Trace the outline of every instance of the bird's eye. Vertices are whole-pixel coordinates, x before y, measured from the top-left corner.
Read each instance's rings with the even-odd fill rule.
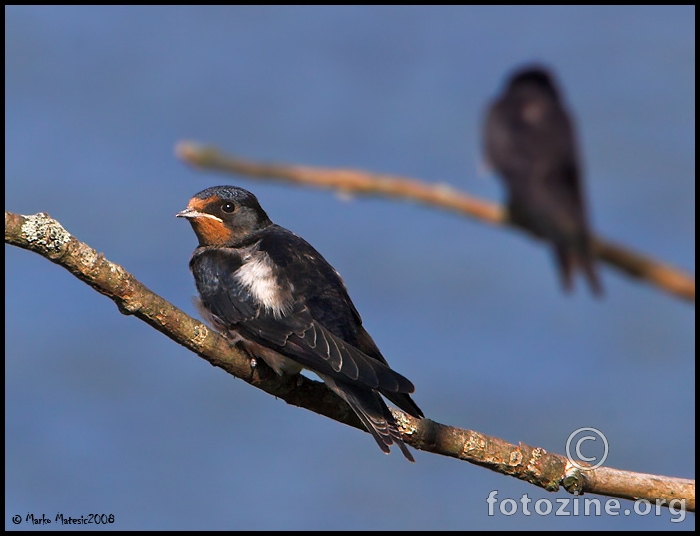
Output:
[[[230,213],[234,212],[235,208],[234,204],[230,202],[225,202],[221,207],[222,211],[226,213]]]

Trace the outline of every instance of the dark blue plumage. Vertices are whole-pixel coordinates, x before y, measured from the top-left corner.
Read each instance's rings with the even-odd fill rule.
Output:
[[[424,416],[409,395],[415,388],[410,381],[391,369],[365,329],[338,273],[311,245],[295,234],[271,222],[253,194],[237,187],[222,186],[207,189],[193,197],[186,209],[177,215],[190,220],[200,244],[191,257],[190,265],[200,297],[200,311],[215,328],[237,342],[241,342],[251,355],[261,358],[278,373],[298,373],[303,367],[313,371],[336,393],[352,407],[385,453],[389,451],[389,446],[395,442],[409,460],[414,461],[401,438],[392,415],[379,394],[383,395],[414,417]]]
[[[573,123],[561,99],[550,72],[539,65],[517,70],[510,78],[505,90],[490,106],[484,126],[484,148],[487,160],[502,178],[507,190],[507,201],[510,217],[513,222],[552,242],[559,267],[563,285],[566,290],[571,290],[573,273],[577,267],[583,270],[594,293],[600,295],[602,291],[595,264],[583,193],[579,158]]]

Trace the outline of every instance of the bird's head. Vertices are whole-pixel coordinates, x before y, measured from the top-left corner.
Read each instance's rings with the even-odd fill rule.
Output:
[[[555,100],[559,101],[559,92],[553,75],[551,71],[542,65],[534,64],[535,65],[526,66],[518,69],[511,74],[507,83],[508,91],[512,93],[515,92],[538,92],[545,93]]]
[[[234,246],[245,242],[259,231],[272,224],[268,217],[253,194],[244,189],[232,186],[219,186],[209,188],[195,195],[189,202],[187,207],[175,216],[186,218],[190,223],[199,240],[200,246]]]

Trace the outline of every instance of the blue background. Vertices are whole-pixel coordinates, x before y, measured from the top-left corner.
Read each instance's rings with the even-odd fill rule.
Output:
[[[416,204],[380,199],[342,200],[332,193],[193,171],[172,156],[175,143],[185,138],[209,143],[250,158],[333,167],[351,167],[442,182],[494,201],[503,198],[497,179],[479,172],[482,111],[514,66],[537,59],[553,67],[578,122],[593,222],[600,234],[695,272],[695,9],[690,7],[594,8],[289,8],[271,7],[85,8],[5,7],[5,209],[25,214],[47,211],[76,236],[131,272],[151,289],[193,315],[194,284],[186,264],[197,241],[188,223],[173,217],[196,191],[228,182],[254,191],[273,220],[306,238],[341,272],[366,326],[393,367],[416,383],[415,401],[434,420],[562,453],[569,433],[582,426],[599,427],[611,443],[608,467],[694,479],[695,463],[695,307],[602,266],[605,299],[593,299],[579,278],[575,295],[562,295],[548,249],[520,233],[496,229]],[[578,517],[487,515],[486,496],[495,489],[499,498],[565,498],[461,461],[414,451],[417,464],[408,464],[397,450],[385,457],[368,435],[274,399],[215,368],[132,317],[121,316],[112,302],[37,254],[6,246],[6,472],[5,527],[14,528],[10,515],[113,513],[117,529],[693,529],[694,518],[672,525],[670,515]]]

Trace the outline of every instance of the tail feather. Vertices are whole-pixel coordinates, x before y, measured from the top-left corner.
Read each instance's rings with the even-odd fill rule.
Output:
[[[563,289],[567,292],[571,292],[573,288],[573,276],[576,269],[582,270],[588,282],[589,286],[593,294],[597,297],[603,296],[603,289],[597,271],[595,261],[591,252],[586,249],[580,250],[574,249],[570,246],[559,244],[555,244],[555,253],[559,269],[560,277]]]
[[[563,288],[567,293],[572,291],[573,287],[573,280],[574,260],[573,255],[567,246],[559,244],[555,244],[555,253],[558,264],[561,283]]]
[[[318,374],[327,386],[350,405],[383,452],[389,454],[391,445],[395,444],[399,447],[405,458],[411,462],[415,461],[413,457],[403,441],[395,420],[389,409],[377,391],[358,385],[336,382],[333,378]]]
[[[602,285],[599,278],[593,254],[590,250],[590,247],[586,247],[585,251],[581,252],[579,256],[579,263],[588,280],[589,286],[594,295],[601,298],[604,294]]]

